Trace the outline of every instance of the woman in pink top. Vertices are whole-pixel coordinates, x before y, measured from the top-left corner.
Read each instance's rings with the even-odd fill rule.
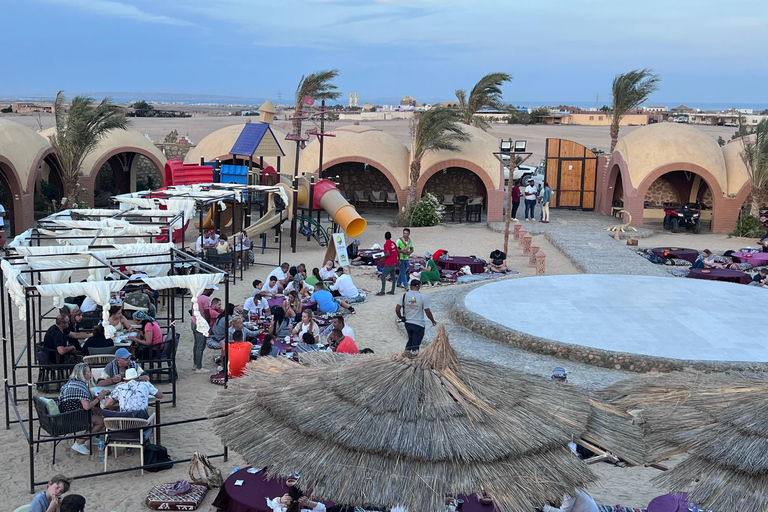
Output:
[[[138,357],[142,359],[153,359],[159,357],[163,340],[162,332],[157,321],[146,313],[142,311],[138,311],[133,315],[133,319],[141,322],[141,332],[143,335],[143,339],[137,338],[136,342],[142,346],[139,352]]]

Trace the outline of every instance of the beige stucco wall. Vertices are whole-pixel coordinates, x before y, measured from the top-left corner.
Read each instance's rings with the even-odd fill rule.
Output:
[[[458,143],[459,151],[455,152],[446,151],[430,152],[423,157],[421,169],[423,173],[436,164],[442,161],[459,159],[471,162],[482,168],[492,182],[495,189],[499,188],[501,179],[500,164],[493,153],[498,152],[499,142],[497,138],[477,128],[467,125],[461,125],[463,129],[470,137],[470,141]]]
[[[27,193],[31,193],[28,189],[29,178],[35,164],[35,160],[41,151],[50,147],[49,141],[34,131],[18,123],[5,119],[0,119],[0,155],[9,160],[15,168],[23,191]]]
[[[749,180],[747,169],[741,157],[741,153],[743,150],[742,140],[738,139],[728,143],[722,147],[727,172],[728,194],[737,194],[741,189]]]

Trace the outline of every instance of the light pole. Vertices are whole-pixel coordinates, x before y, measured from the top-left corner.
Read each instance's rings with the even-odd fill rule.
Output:
[[[512,188],[514,180],[514,171],[518,166],[526,161],[533,154],[530,152],[526,152],[526,141],[515,141],[513,142],[511,138],[507,140],[501,139],[499,147],[499,151],[492,154],[499,160],[501,169],[501,178],[503,183],[504,177],[504,157],[509,157],[509,177],[507,185],[507,197],[505,215],[504,254],[508,254],[508,245],[511,217],[512,193]],[[519,156],[521,161],[516,161]]]

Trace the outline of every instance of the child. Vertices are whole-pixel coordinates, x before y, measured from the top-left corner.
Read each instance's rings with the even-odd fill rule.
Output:
[[[29,512],[58,512],[61,500],[61,495],[67,492],[70,487],[71,479],[61,475],[56,475],[49,480],[46,491],[42,492],[35,496],[30,505]]]

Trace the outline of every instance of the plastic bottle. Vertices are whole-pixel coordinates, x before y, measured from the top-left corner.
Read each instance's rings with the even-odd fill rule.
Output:
[[[105,444],[103,438],[99,438],[98,447],[97,445],[98,450],[99,462],[104,462],[105,458]]]

